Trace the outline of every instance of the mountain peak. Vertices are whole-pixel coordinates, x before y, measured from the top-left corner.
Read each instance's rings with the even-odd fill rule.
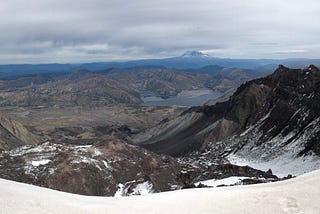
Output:
[[[203,52],[197,51],[187,51],[181,56],[184,57],[210,57],[210,55],[202,53]]]
[[[312,64],[310,65],[309,65],[307,69],[310,71],[314,71],[312,70],[316,71],[319,71],[319,68]]]

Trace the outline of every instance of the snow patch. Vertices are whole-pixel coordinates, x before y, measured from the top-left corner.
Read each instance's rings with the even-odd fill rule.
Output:
[[[102,161],[104,165],[108,170],[110,168],[108,164],[105,160]]]
[[[90,157],[81,156],[79,157],[78,158],[78,159],[72,161],[72,163],[77,164],[84,163],[88,164],[93,165],[97,168],[102,171],[102,169],[99,165],[100,162],[101,164],[101,162],[95,159],[89,158]]]
[[[204,129],[195,135],[198,135],[196,136],[200,135],[205,134],[211,131],[215,128],[216,128],[217,124],[221,122],[221,120],[219,120],[215,122]]]
[[[119,185],[118,183],[118,189],[115,194],[114,197],[122,197],[123,196],[124,186],[124,185],[120,183]]]
[[[313,156],[301,157],[292,157],[292,154],[286,153],[281,156],[271,160],[267,161],[251,160],[241,157],[232,154],[227,157],[229,161],[233,164],[241,166],[249,166],[256,169],[264,171],[271,169],[274,175],[280,177],[284,177],[290,174],[296,176],[301,175],[306,173],[320,168],[320,161]]]
[[[82,145],[78,146],[75,146],[75,148],[89,148],[93,146],[91,145]]]
[[[51,160],[45,159],[44,160],[32,161],[31,164],[36,167],[41,166],[39,165],[44,165],[48,164]]]
[[[49,174],[52,175],[55,171],[55,169],[54,168],[50,168],[49,170]]]
[[[253,130],[258,127],[269,117],[272,110],[268,113],[262,118],[257,122],[258,123],[249,127],[242,133],[239,135],[242,137],[246,135]]]
[[[150,193],[153,193],[153,184],[149,181],[142,182],[142,183],[135,184],[133,183],[137,181],[131,181],[124,184],[118,184],[118,189],[115,194],[114,197],[130,196],[139,195],[146,195]],[[129,189],[133,186],[131,185],[135,185],[135,187],[129,192]]]
[[[243,133],[240,134],[241,137],[246,135],[247,134],[253,129],[256,127],[254,126],[250,126],[250,127],[246,129]]]
[[[153,192],[153,186],[151,182],[147,181],[144,182],[139,184],[133,189],[133,193],[129,194],[132,195],[145,195]]]
[[[94,148],[93,151],[93,156],[99,156],[103,154],[99,149]]]
[[[222,185],[234,185],[239,183],[243,180],[246,179],[250,179],[250,177],[232,176],[227,178],[221,179],[216,179],[206,180],[195,183],[196,186],[200,185],[198,184],[203,184],[207,186],[214,187],[216,187]]]
[[[28,145],[19,147],[15,149],[11,150],[7,153],[11,154],[9,155],[14,157],[21,156],[26,154],[35,153],[39,153],[48,152],[46,153],[52,152],[57,150],[57,148],[55,144],[51,144],[49,141],[35,147],[34,145]]]
[[[265,120],[269,117],[272,110],[268,113],[264,116],[264,117],[259,120],[259,122],[263,122]]]

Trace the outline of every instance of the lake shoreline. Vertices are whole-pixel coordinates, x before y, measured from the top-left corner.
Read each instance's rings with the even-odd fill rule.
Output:
[[[151,92],[145,92],[145,94],[141,94],[141,98],[146,106],[170,106],[174,105],[179,106],[185,106],[187,107],[203,105],[204,104],[208,101],[223,96],[223,93],[219,91],[214,91],[210,89],[206,88],[201,88],[203,89],[188,90],[184,90],[181,92],[176,96],[165,99],[161,97],[161,96]]]

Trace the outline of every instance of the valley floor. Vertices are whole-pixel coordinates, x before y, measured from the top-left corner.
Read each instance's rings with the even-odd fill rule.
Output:
[[[6,180],[0,179],[0,213],[8,214],[21,213],[109,213],[198,213],[271,213],[320,213],[320,170],[319,170],[286,181],[264,184],[244,186],[196,189],[192,189],[161,193],[142,196],[136,196],[119,198],[101,197],[93,197],[76,195]]]

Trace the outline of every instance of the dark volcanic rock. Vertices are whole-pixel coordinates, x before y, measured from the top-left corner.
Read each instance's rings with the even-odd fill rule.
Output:
[[[138,147],[130,145],[118,140],[91,145],[75,146],[50,143],[49,142],[36,146],[24,146],[13,150],[0,153],[0,177],[6,179],[37,185],[54,189],[68,192],[86,195],[107,196],[121,196],[136,195],[148,193],[166,191],[190,187],[195,187],[194,183],[198,181],[209,179],[219,179],[231,176],[247,176],[258,179],[268,179],[268,181],[276,181],[278,178],[269,173],[264,172],[247,167],[240,167],[229,164],[204,166],[191,164],[182,160],[177,160],[171,157],[152,153]]]
[[[111,142],[101,143],[95,145],[75,146],[47,143],[37,146],[25,146],[17,149],[2,153],[0,157],[0,174],[2,178],[29,183],[54,189],[75,193],[87,195],[104,195],[113,196],[117,190],[118,183],[126,184],[125,183],[144,179],[152,184],[152,191],[157,192],[170,190],[172,185],[181,186],[182,184],[176,174],[179,170],[181,166],[174,159],[169,157],[156,155],[145,150],[128,145],[120,141],[115,141]]]

